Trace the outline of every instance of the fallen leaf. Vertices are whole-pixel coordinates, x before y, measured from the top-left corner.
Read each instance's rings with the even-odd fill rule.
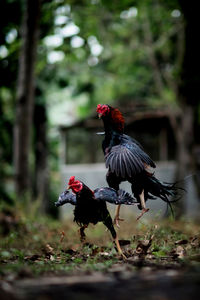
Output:
[[[92,251],[91,256],[95,256],[96,255],[100,252],[101,252],[100,248],[97,247],[97,248],[92,249]]]
[[[48,244],[46,244],[45,249],[48,254],[52,254],[54,249]]]
[[[107,252],[101,252],[103,253],[99,253],[103,256],[109,256],[111,254]]]
[[[183,246],[179,245],[178,247],[172,250],[170,254],[174,257],[172,258],[182,258],[186,256],[186,251]]]
[[[65,236],[65,232],[63,231],[59,234],[61,234],[60,243],[62,243]]]
[[[190,243],[192,246],[193,247],[199,247],[200,246],[200,242],[198,238],[195,236],[196,237],[192,237]]]
[[[135,249],[136,254],[142,255],[146,255],[149,248],[150,248],[154,235],[152,235],[149,240],[147,240],[139,241],[138,246],[137,244],[136,251]]]
[[[75,245],[71,246],[71,249],[75,251],[75,252],[80,248],[80,244],[73,244]]]
[[[50,259],[49,257],[50,261],[54,261],[55,259],[53,255],[50,255]]]
[[[176,241],[175,240],[175,244],[178,245],[183,245],[188,243],[188,240],[184,239]]]
[[[35,255],[27,256],[23,259],[28,260],[35,261],[39,259],[41,256],[37,254],[33,254]]]
[[[179,258],[183,258],[186,254],[186,250],[181,246],[178,246],[176,251],[178,255]]]

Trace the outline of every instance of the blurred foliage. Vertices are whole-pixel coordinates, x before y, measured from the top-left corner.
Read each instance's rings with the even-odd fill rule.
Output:
[[[42,2],[40,33],[36,70],[36,102],[46,106],[49,111],[62,103],[67,104],[72,118],[83,117],[94,111],[97,103],[111,103],[116,100],[125,101],[142,101],[151,105],[166,105],[176,103],[176,77],[179,71],[181,52],[181,39],[183,27],[183,20],[177,1],[149,0],[134,1],[128,0],[119,1],[89,0],[85,1],[77,0],[56,0]],[[15,118],[15,95],[19,50],[21,42],[20,26],[25,2],[14,0],[2,0],[0,6],[0,70],[2,75],[0,85],[0,112],[1,116],[0,127],[1,143],[0,147],[1,161],[1,169],[0,195],[1,199],[6,199],[11,194],[12,188],[6,181],[13,176],[12,163],[12,147],[13,125]],[[48,121],[49,131],[49,163],[52,176],[58,171],[58,150],[59,140],[58,135],[55,131],[55,125],[50,117]],[[156,79],[159,74],[159,83]]]

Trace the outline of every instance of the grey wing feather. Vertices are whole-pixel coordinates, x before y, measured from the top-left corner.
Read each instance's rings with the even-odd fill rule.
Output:
[[[109,153],[105,156],[106,162],[106,167],[110,169],[112,173],[116,173],[117,176],[121,176],[122,178],[131,177],[141,172],[145,169],[145,167],[144,163],[150,166],[155,168],[156,167],[154,163],[148,155],[136,144],[131,143],[133,144],[125,143],[127,144],[123,144],[117,145],[112,147]]]
[[[141,159],[150,166],[154,168],[156,167],[155,163],[152,160],[144,150],[141,144],[136,140],[127,135],[123,134],[121,140],[121,145],[123,145],[130,149],[135,155]]]
[[[58,207],[63,205],[67,203],[69,203],[73,205],[76,205],[76,195],[71,192],[67,190],[65,191],[59,195],[58,201],[56,203],[55,201],[55,206]]]
[[[138,203],[136,199],[132,197],[129,193],[121,189],[117,191],[118,195],[118,200],[120,204],[132,205],[135,204],[137,205]]]
[[[98,188],[94,190],[94,196],[95,200],[100,201],[105,201],[114,204],[118,205],[120,204],[133,205],[137,203],[136,199],[135,199],[128,193],[123,190],[116,191],[115,189],[107,187],[102,187],[104,188]]]
[[[144,165],[141,159],[139,159],[137,155],[127,148],[121,145],[117,145],[117,146],[112,147],[111,151],[106,155],[106,167],[110,169],[112,171],[111,172],[115,173],[123,178],[127,177],[126,176],[130,177],[144,170]],[[117,166],[119,167],[117,169],[116,165]]]

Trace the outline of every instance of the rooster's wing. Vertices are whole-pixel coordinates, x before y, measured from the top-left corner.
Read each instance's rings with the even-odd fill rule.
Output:
[[[73,205],[76,205],[76,195],[71,192],[68,190],[67,190],[62,193],[60,195],[57,202],[55,202],[55,206],[58,207],[63,205],[67,203],[69,203]]]
[[[94,196],[95,200],[100,201],[106,201],[110,203],[118,205],[121,204],[131,205],[136,204],[137,201],[128,193],[126,191],[119,189],[121,190],[116,191],[115,189],[107,187],[102,187],[104,188],[98,188],[94,190]]]
[[[113,146],[110,151],[105,157],[106,161],[106,167],[110,169],[111,172],[116,174],[118,176],[125,178],[129,177],[130,178],[137,174],[141,172],[148,166],[155,168],[155,164],[151,159],[143,150],[139,145],[130,140],[126,139],[121,143],[121,144]]]

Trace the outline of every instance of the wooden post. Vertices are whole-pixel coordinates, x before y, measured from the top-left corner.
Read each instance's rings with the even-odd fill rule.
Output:
[[[159,156],[160,161],[167,161],[168,159],[168,147],[167,132],[166,128],[161,128],[159,142],[160,142],[159,153],[160,151]]]

